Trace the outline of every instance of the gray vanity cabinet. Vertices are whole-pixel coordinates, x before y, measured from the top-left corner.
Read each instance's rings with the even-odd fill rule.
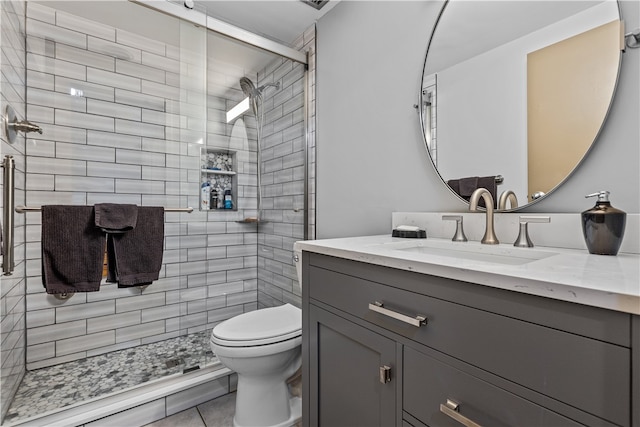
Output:
[[[310,334],[313,340],[317,342],[317,351],[312,353],[309,362],[314,372],[317,386],[314,390],[316,399],[323,404],[315,406],[311,417],[316,420],[312,425],[355,427],[356,426],[395,426],[397,381],[391,375],[396,366],[396,345],[394,341],[312,305],[310,309]]]
[[[580,425],[640,427],[638,416],[640,353],[638,349],[638,316],[385,267],[313,253],[303,253],[303,420],[305,426],[474,426],[576,426]]]

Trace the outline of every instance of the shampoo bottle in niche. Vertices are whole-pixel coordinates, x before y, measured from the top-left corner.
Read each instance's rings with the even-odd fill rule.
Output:
[[[209,207],[210,197],[211,187],[210,182],[206,181],[201,184],[201,193],[200,208],[203,210],[207,210],[211,207]]]
[[[610,191],[602,191],[587,195],[584,197],[598,197],[596,204],[593,208],[582,212],[582,223],[583,233],[588,250],[591,254],[610,255],[617,255],[619,249],[623,239],[626,221],[626,213],[612,206],[609,200]]]
[[[225,189],[224,194],[224,209],[232,209],[233,207],[233,202],[232,198],[231,189]]]

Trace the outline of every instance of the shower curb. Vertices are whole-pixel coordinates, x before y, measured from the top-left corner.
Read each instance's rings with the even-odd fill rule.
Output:
[[[200,369],[186,373],[181,373],[146,384],[87,401],[12,423],[2,424],[2,427],[15,427],[38,426],[57,427],[80,426],[139,406],[210,382],[230,375],[234,372],[218,363],[217,365]]]

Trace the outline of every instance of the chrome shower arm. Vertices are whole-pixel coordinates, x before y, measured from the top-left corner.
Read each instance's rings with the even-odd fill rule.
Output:
[[[14,130],[19,131],[26,132],[24,133],[33,132],[37,132],[40,134],[44,133],[43,132],[41,127],[37,125],[31,123],[25,120],[18,122],[8,123],[8,126],[13,126]]]
[[[15,139],[17,135],[17,132],[21,131],[26,133],[29,132],[37,132],[42,135],[43,131],[42,128],[25,120],[18,121],[17,116],[14,109],[9,105],[7,105],[4,118],[3,118],[5,129],[5,133],[7,137],[8,142],[11,143],[15,142]]]

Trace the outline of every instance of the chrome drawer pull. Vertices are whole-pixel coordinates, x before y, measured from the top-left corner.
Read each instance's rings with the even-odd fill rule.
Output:
[[[425,316],[421,316],[419,315],[414,318],[385,308],[384,307],[383,303],[376,301],[373,303],[369,303],[369,309],[376,312],[412,325],[418,327],[427,324],[427,320]]]
[[[451,418],[463,425],[467,427],[481,427],[480,425],[474,422],[468,418],[459,413],[459,406],[460,406],[457,402],[447,399],[446,404],[440,404],[440,411]]]

